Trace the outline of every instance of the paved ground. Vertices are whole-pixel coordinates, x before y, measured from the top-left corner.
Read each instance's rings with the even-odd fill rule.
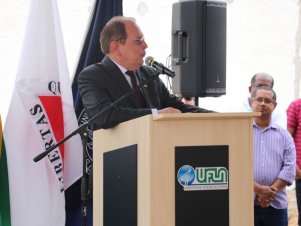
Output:
[[[298,214],[296,202],[295,193],[295,189],[293,188],[294,189],[287,190],[288,197],[289,201],[288,212],[289,222],[289,226],[297,226]]]

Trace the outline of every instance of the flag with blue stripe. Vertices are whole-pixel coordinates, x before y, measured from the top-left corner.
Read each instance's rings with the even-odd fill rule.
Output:
[[[84,109],[82,101],[79,93],[77,79],[80,72],[86,67],[90,65],[101,61],[104,56],[105,55],[101,52],[99,39],[100,37],[100,33],[105,24],[114,16],[121,15],[123,14],[122,5],[122,0],[95,0],[94,5],[85,39],[72,84],[72,89],[75,109],[79,125],[84,124],[88,119],[87,115]],[[78,226],[82,224],[81,213],[81,184],[79,180],[65,192],[66,199],[66,226]],[[92,130],[88,127],[89,138],[85,149],[86,153],[86,163],[87,165],[86,170],[87,174],[90,174],[92,167],[93,160],[92,153]],[[90,197],[87,204],[87,225],[92,225],[92,198]]]

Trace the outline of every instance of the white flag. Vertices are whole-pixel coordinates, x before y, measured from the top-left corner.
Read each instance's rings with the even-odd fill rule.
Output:
[[[70,77],[69,77],[57,5],[56,0],[32,0],[30,8],[20,61],[13,94],[4,129],[4,137],[6,141],[6,147],[9,178],[11,213],[11,221],[13,226],[65,226],[65,203],[64,190],[81,177],[82,171],[82,146],[79,135],[74,136],[37,163],[33,162],[34,157],[52,146],[78,128],[73,104]]]

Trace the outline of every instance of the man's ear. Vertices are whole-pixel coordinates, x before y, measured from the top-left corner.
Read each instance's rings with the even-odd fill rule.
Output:
[[[248,89],[249,91],[249,93],[251,93],[252,87],[250,85]]]
[[[253,111],[253,106],[254,100],[251,98],[249,98],[250,105]]]
[[[116,41],[112,41],[110,44],[110,52],[115,52],[118,48],[118,44],[120,44]]]

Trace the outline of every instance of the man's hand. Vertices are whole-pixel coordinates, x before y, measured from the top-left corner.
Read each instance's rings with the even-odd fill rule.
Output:
[[[275,187],[269,186],[260,186],[260,187],[256,192],[256,201],[260,206],[264,208],[268,207],[270,203],[274,200],[277,192],[277,189]]]

